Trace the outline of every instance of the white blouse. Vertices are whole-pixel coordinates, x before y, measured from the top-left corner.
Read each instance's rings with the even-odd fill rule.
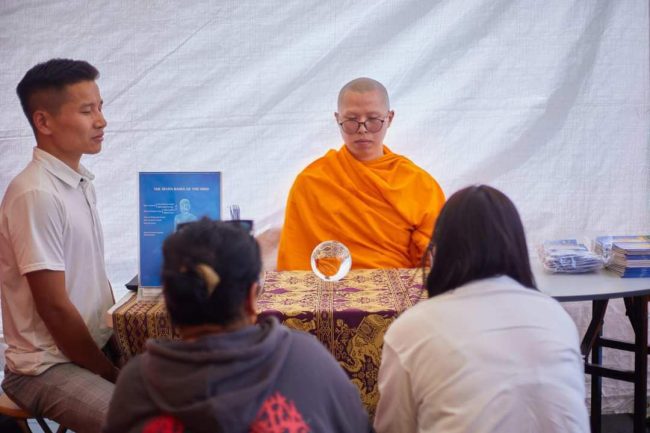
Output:
[[[585,388],[582,356],[579,349],[579,338],[574,322],[557,301],[535,290],[527,289],[508,277],[502,276],[473,282],[420,303],[403,313],[386,332],[379,376],[380,399],[374,424],[378,433],[440,432],[449,433],[557,432],[586,433],[590,431],[585,399]]]

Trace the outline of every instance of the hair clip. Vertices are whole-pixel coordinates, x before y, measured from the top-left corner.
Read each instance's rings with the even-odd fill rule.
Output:
[[[198,275],[203,279],[206,285],[208,296],[212,294],[220,282],[220,277],[216,271],[212,267],[204,263],[200,263],[195,266],[195,270]]]

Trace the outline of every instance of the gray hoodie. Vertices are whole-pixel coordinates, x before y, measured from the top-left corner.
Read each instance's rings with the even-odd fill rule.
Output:
[[[162,415],[183,426],[184,430],[169,430],[195,433],[240,432],[283,432],[287,426],[305,426],[300,432],[367,432],[372,430],[367,415],[361,403],[358,391],[329,352],[311,335],[289,329],[279,324],[275,318],[266,318],[257,325],[247,327],[235,332],[207,336],[192,342],[148,340],[147,351],[131,360],[120,374],[110,406],[105,433],[143,432],[158,422],[156,431],[166,432],[160,423]]]

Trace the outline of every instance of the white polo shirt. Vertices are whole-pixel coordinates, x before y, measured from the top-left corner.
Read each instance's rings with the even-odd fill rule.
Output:
[[[38,148],[34,148],[33,159],[21,173],[9,184],[0,207],[0,288],[4,334],[7,345],[6,355],[7,367],[14,373],[36,376],[55,364],[69,362],[68,358],[60,351],[35,308],[33,298],[25,274],[40,270],[64,271],[68,296],[79,312],[98,347],[104,347],[111,334],[102,317],[113,303],[113,297],[105,269],[103,235],[96,207],[96,195],[92,184],[93,174],[80,164],[78,173],[53,156]]]

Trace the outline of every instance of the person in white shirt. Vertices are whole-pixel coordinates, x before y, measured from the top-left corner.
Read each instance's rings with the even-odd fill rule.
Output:
[[[467,187],[450,197],[439,215],[430,245],[432,267],[425,282],[429,297],[403,313],[390,327],[385,336],[378,382],[380,397],[373,426],[378,433],[442,432],[447,433],[534,433],[585,433],[590,431],[585,400],[584,368],[575,324],[559,303],[536,289],[530,265],[523,227],[515,206],[503,193],[487,185]]]
[[[115,302],[105,269],[103,237],[92,180],[95,176],[79,163],[82,155],[100,153],[106,123],[102,111],[102,101],[96,81],[99,74],[96,68],[85,61],[53,59],[35,66],[27,72],[17,87],[18,96],[36,139],[32,162],[10,182],[0,206],[0,281],[4,335],[8,346],[6,353],[6,372],[2,387],[12,400],[29,411],[54,420],[79,433],[101,431],[117,376],[118,370],[102,350],[112,334],[103,321],[104,312]]]

